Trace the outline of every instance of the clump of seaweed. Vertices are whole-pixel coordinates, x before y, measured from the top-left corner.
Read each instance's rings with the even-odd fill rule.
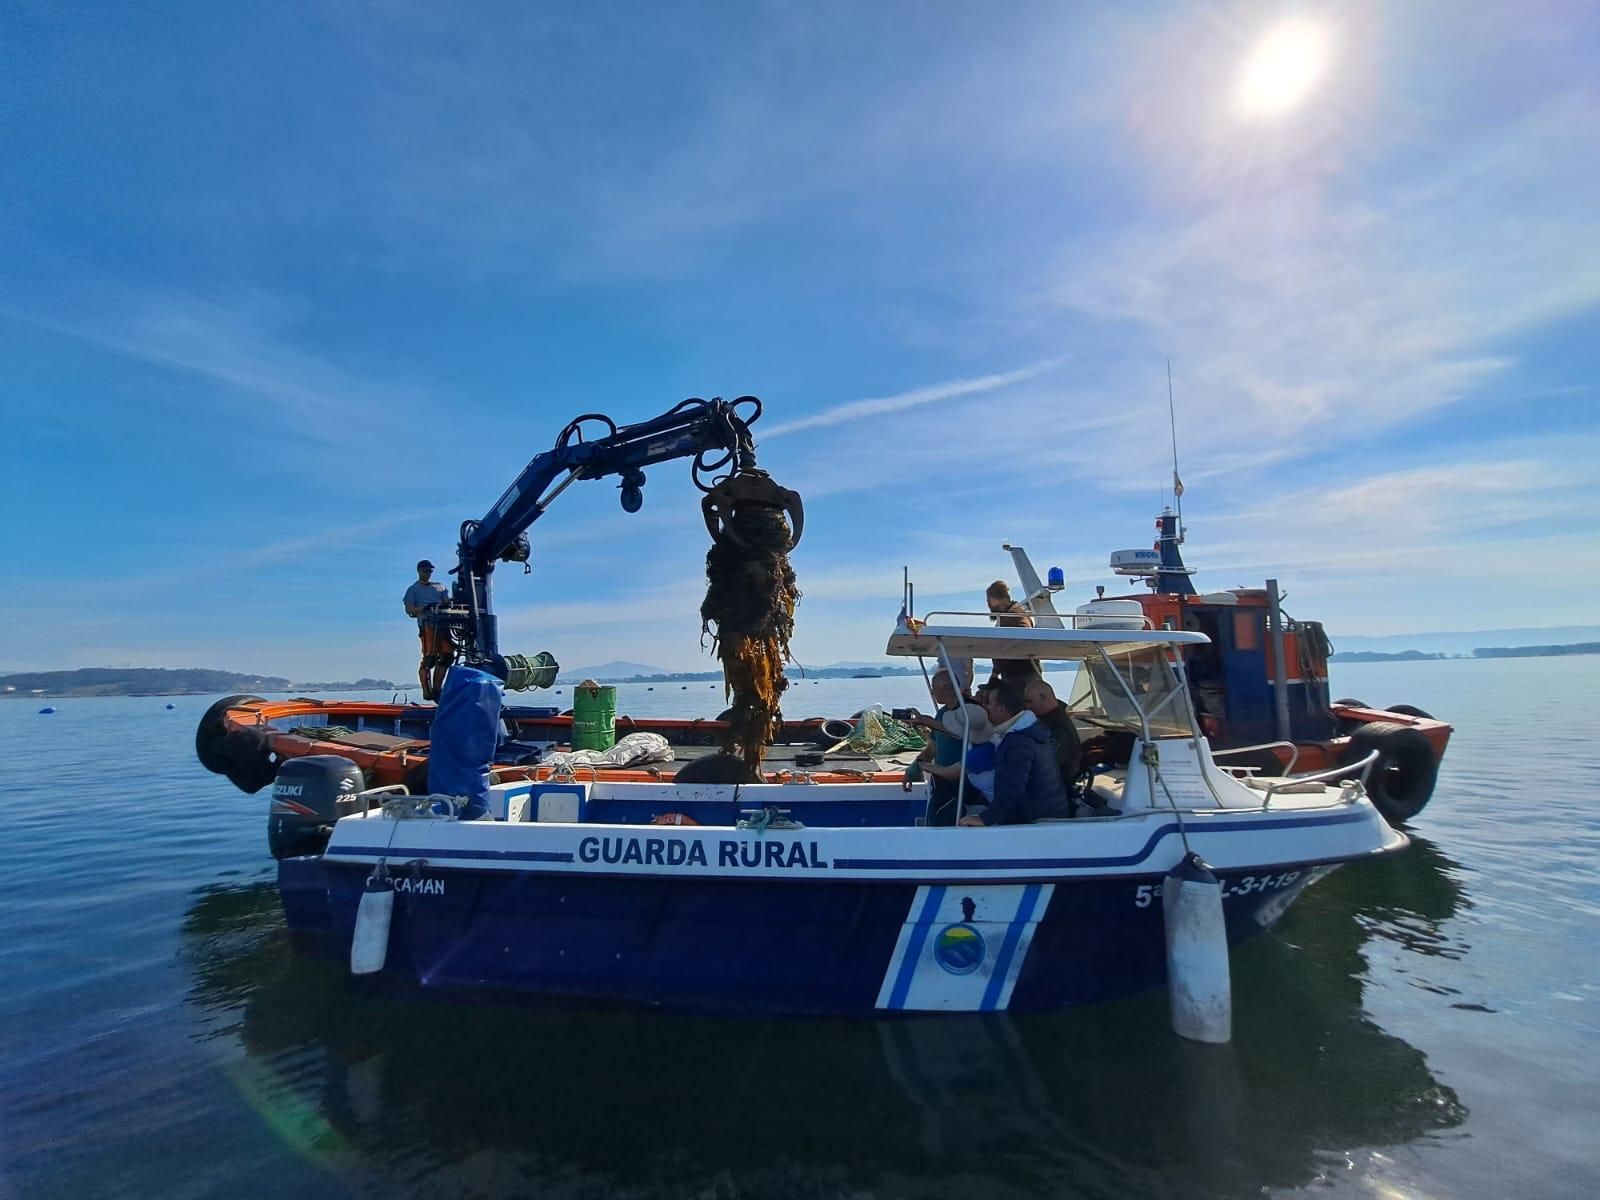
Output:
[[[784,672],[800,593],[788,557],[792,536],[782,509],[748,503],[736,509],[726,521],[722,534],[715,538],[706,558],[707,593],[701,607],[703,631],[712,635],[714,651],[723,665],[726,698],[732,703],[723,749],[742,758],[753,772],[759,772],[763,754],[781,726],[780,697],[788,685]]]

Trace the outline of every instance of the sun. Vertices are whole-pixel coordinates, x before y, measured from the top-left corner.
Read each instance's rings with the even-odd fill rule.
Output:
[[[1242,67],[1234,93],[1234,107],[1241,117],[1266,120],[1283,116],[1297,108],[1315,89],[1325,75],[1330,59],[1330,38],[1325,28],[1311,21],[1297,20],[1279,25],[1267,31],[1253,46]]]

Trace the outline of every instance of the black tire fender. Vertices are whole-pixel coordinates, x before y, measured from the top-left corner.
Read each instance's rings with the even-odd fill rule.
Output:
[[[227,774],[231,764],[229,758],[222,753],[223,742],[229,732],[224,719],[227,710],[245,703],[263,702],[261,697],[244,694],[238,694],[223,698],[212,705],[201,718],[196,731],[196,755],[201,765],[214,774]]]
[[[1335,706],[1361,708],[1365,709],[1371,707],[1363,700],[1348,698],[1340,698],[1331,702]]]
[[[1389,706],[1386,711],[1394,713],[1429,720],[1435,719],[1432,714],[1415,706],[1403,704]]]
[[[275,780],[280,758],[272,750],[266,733],[251,729],[234,729],[227,733],[220,744],[219,753],[227,762],[226,777],[240,790],[248,794],[257,793]]]
[[[1417,729],[1390,722],[1377,721],[1365,724],[1356,729],[1341,760],[1347,764],[1361,760],[1376,750],[1380,755],[1367,774],[1367,792],[1374,805],[1392,825],[1413,819],[1425,806],[1431,797],[1437,779],[1438,763],[1428,739]]]

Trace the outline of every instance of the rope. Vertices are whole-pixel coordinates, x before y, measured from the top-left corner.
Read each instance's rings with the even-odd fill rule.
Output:
[[[1188,839],[1181,813],[1159,768],[1159,747],[1148,742],[1143,748],[1141,754],[1141,762],[1150,768],[1154,779],[1158,782],[1174,813],[1186,854],[1194,854]]]
[[[357,731],[348,727],[331,725],[308,725],[291,727],[287,732],[291,735],[306,738],[310,740],[334,741],[342,737],[354,735]]]
[[[758,815],[745,819],[741,819],[736,822],[736,828],[755,832],[758,837],[769,829],[785,830],[806,828],[803,824],[784,815],[782,811],[774,806],[768,805],[763,807]]]

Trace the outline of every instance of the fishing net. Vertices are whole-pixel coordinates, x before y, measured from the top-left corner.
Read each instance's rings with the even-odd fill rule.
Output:
[[[917,728],[884,713],[879,708],[868,708],[857,718],[850,734],[841,743],[851,750],[872,757],[882,757],[909,750],[921,750],[926,744],[926,738]]]
[[[724,749],[758,772],[765,751],[781,722],[778,703],[788,684],[784,674],[799,593],[787,555],[792,535],[781,509],[748,503],[725,518],[725,535],[715,538],[706,558],[707,593],[701,608],[703,631],[711,634],[713,649],[723,665],[726,698],[732,703]]]

